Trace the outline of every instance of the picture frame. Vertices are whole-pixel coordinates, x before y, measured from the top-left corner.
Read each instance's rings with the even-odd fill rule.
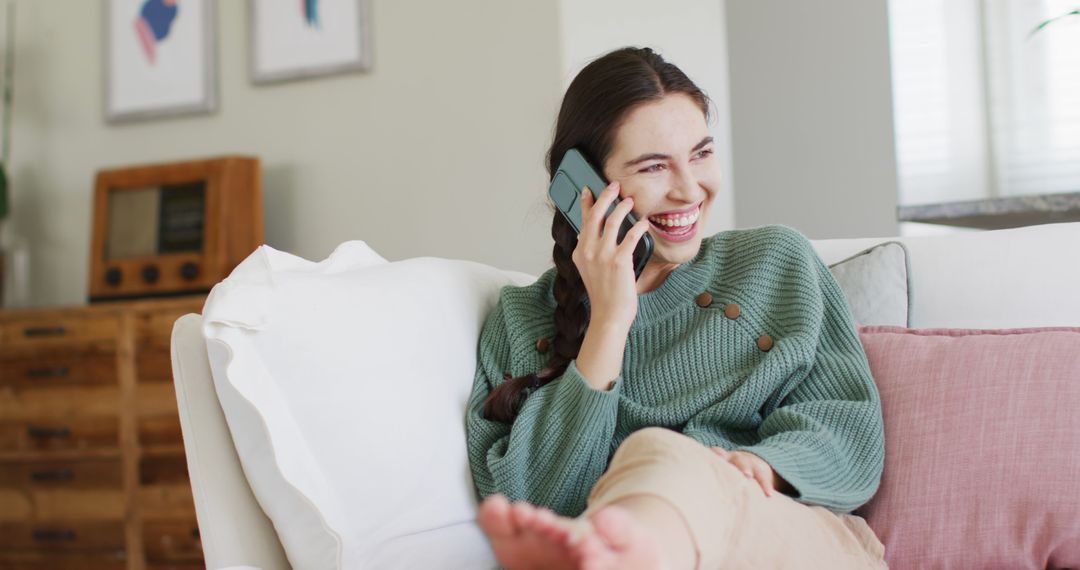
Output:
[[[216,0],[104,0],[105,117],[107,122],[114,123],[213,112],[217,106],[216,35]]]
[[[269,84],[330,75],[369,71],[372,67],[372,48],[370,18],[370,0],[248,0],[251,81],[255,84]]]

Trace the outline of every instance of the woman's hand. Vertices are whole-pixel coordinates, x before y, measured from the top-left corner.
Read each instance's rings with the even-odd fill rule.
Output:
[[[771,496],[777,491],[788,494],[793,490],[792,486],[778,475],[766,461],[758,456],[748,452],[738,451],[728,451],[721,447],[711,447],[710,449],[739,469],[746,476],[757,481],[767,496]]]
[[[593,193],[586,188],[581,196],[582,226],[577,245],[571,257],[584,283],[590,302],[592,323],[605,322],[629,328],[636,317],[638,305],[635,274],[633,264],[633,253],[639,240],[648,229],[649,223],[647,218],[641,218],[626,234],[621,244],[616,244],[619,228],[626,216],[633,208],[633,198],[624,198],[605,220],[604,215],[621,189],[618,181],[608,184],[594,204]]]

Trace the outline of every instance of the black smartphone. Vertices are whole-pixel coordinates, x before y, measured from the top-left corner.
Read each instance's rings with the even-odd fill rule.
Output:
[[[587,186],[592,193],[594,203],[609,183],[598,170],[592,166],[580,151],[572,147],[563,157],[549,187],[549,195],[559,210],[579,235],[582,227],[581,203],[581,193]],[[645,233],[639,241],[633,254],[635,273],[635,280],[639,277],[653,251],[654,245],[653,239],[649,233]],[[617,235],[616,243],[621,243],[629,229],[638,221],[631,211],[623,220]],[[605,219],[609,216],[621,200],[617,196],[605,215]]]

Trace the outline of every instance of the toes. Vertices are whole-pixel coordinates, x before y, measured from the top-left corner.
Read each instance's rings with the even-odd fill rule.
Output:
[[[528,529],[533,526],[536,513],[536,508],[524,501],[515,501],[510,507],[510,520],[517,531]]]
[[[581,538],[572,548],[571,552],[571,556],[580,570],[595,570],[614,567],[610,547],[605,544],[598,535],[591,534]]]
[[[488,497],[481,503],[477,519],[479,525],[490,537],[503,537],[515,534],[515,529],[510,517],[510,505],[507,499],[501,494],[495,494]]]
[[[618,505],[611,505],[601,509],[591,516],[591,521],[597,534],[613,547],[619,550],[628,546],[632,543],[635,528],[630,513]]]
[[[534,522],[534,527],[537,531],[551,542],[560,546],[567,546],[570,534],[569,519],[564,519],[547,509],[538,509],[535,515]]]

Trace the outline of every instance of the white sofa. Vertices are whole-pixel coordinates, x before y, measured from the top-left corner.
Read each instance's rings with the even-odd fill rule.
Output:
[[[1080,223],[1042,225],[1008,230],[900,238],[865,238],[814,241],[814,246],[826,263],[832,263],[873,245],[889,240],[903,241],[910,255],[912,288],[911,327],[1006,328],[1080,325]],[[214,388],[199,315],[189,313],[175,323],[172,344],[173,369],[184,440],[207,568],[214,570],[229,568],[285,569],[291,568],[271,523],[258,504],[246,480]],[[439,543],[454,537],[431,535],[411,545],[430,549],[436,557]]]

